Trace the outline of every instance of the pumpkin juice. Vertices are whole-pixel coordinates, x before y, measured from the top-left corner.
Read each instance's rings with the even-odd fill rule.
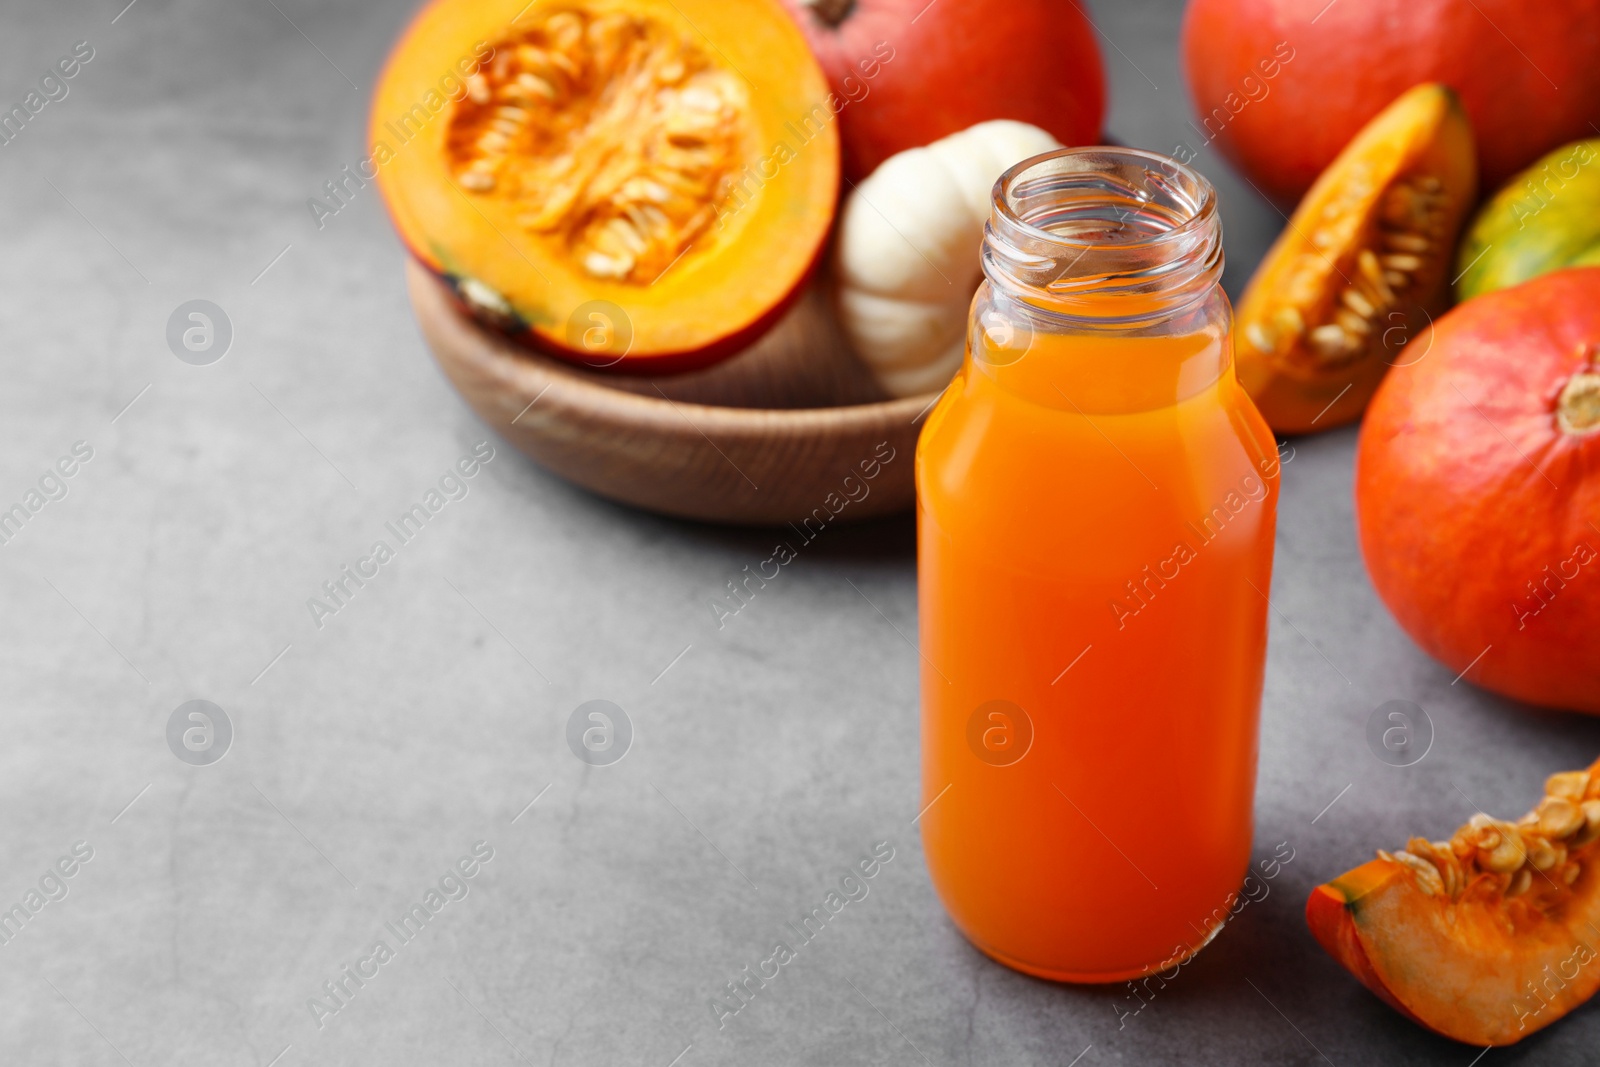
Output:
[[[1234,376],[1227,301],[1215,284],[1221,261],[1213,193],[1201,177],[1158,156],[1117,148],[1050,153],[1012,169],[998,185],[966,360],[921,435],[917,459],[923,731],[923,838],[934,883],[957,926],[984,952],[1031,974],[1060,980],[1111,981],[1170,967],[1204,945],[1227,914],[1248,865],[1278,470],[1273,437]]]

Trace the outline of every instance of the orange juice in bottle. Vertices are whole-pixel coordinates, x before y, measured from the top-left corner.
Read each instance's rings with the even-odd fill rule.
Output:
[[[997,183],[983,247],[985,281],[974,299],[966,361],[920,434],[917,466],[924,814],[919,821],[932,880],[956,926],[988,955],[1032,975],[1067,981],[1113,981],[1171,967],[1202,947],[1221,926],[1248,867],[1278,479],[1274,437],[1235,378],[1215,191],[1200,175],[1160,155],[1121,148],[1063,149],[1016,165]]]

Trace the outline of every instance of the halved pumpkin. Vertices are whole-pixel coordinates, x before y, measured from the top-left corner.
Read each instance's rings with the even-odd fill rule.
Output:
[[[1235,345],[1239,378],[1274,431],[1295,433],[1332,428],[1358,419],[1389,366],[1409,359],[1402,352],[1448,304],[1455,239],[1478,192],[1472,130],[1455,94],[1442,84],[1424,84],[1407,91],[1363,128],[1312,187],[1253,277],[1240,304]]]
[[[1314,890],[1307,906],[1307,922],[1324,948],[1383,1000],[1421,1025],[1456,1040],[1480,1046],[1512,1044],[1564,1016],[1600,990],[1600,845],[1600,764],[1587,770],[1552,775],[1538,808],[1514,824],[1478,814],[1448,842],[1412,838],[1405,850],[1390,851]]]
[[[826,80],[800,32],[775,0],[434,0],[415,20],[392,53],[376,91],[370,127],[372,161],[385,202],[405,244],[422,263],[448,280],[477,317],[531,344],[588,364],[644,373],[689,369],[737,351],[770,325],[797,294],[820,253],[834,215],[839,183],[839,139]]]

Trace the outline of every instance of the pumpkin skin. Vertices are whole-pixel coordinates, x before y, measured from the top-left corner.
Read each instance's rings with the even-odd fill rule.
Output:
[[[1097,144],[1105,107],[1104,74],[1094,31],[1077,4],[1056,0],[848,0],[783,0],[803,29],[843,105],[839,113],[846,179],[860,181],[891,155],[928,144],[987,120],[1011,119],[1043,128],[1064,145]]]
[[[1596,931],[1600,926],[1600,874],[1595,870],[1600,832],[1600,764],[1586,770],[1552,775],[1538,809],[1514,823],[1479,815],[1445,842],[1412,837],[1405,849],[1387,853],[1313,890],[1306,907],[1307,924],[1326,951],[1392,1008],[1432,1031],[1474,1046],[1508,1046],[1553,1023],[1590,999],[1600,987]],[[1509,842],[1502,864],[1482,842]]]
[[[1560,147],[1514,177],[1482,206],[1469,226],[1457,254],[1456,299],[1462,300],[1520,283],[1538,275],[1569,266],[1600,265],[1600,139],[1591,139]]]
[[[826,108],[827,82],[803,37],[775,0],[621,0],[435,0],[418,15],[391,53],[375,92],[369,132],[377,183],[401,239],[418,262],[450,283],[465,307],[483,322],[556,356],[625,373],[655,374],[694,369],[740,351],[777,321],[799,294],[821,257],[836,208],[839,180],[838,126]],[[621,210],[595,190],[613,189],[620,204],[627,178],[653,181],[665,211],[687,202],[696,222],[661,224],[673,244],[648,249],[658,259],[647,273],[619,274],[615,261],[596,274],[597,242]],[[706,100],[707,85],[727,92],[715,100],[717,166],[725,182],[698,187],[686,164],[657,181],[679,135],[672,125]],[[576,19],[582,26],[560,75],[542,65],[546,78],[531,76],[528,55],[550,57],[560,19]],[[475,173],[502,117],[517,113],[495,153],[501,172]],[[553,210],[571,186],[582,194],[552,228],[529,221]],[[623,47],[606,44],[600,28],[626,21]],[[473,78],[484,82],[484,99],[473,96]],[[627,207],[648,211],[649,203],[635,198]]]
[[[1480,686],[1527,703],[1600,714],[1600,466],[1600,266],[1562,270],[1468,301],[1440,319],[1417,343],[1424,355],[1389,373],[1369,409],[1357,444],[1355,502],[1360,543],[1373,585],[1402,627],[1431,655]]]
[[[1477,193],[1472,131],[1454,93],[1440,85],[1427,83],[1407,91],[1365,126],[1315,183],[1258,268],[1240,301],[1235,336],[1238,377],[1271,427],[1282,434],[1329,430],[1359,418],[1387,370],[1411,359],[1418,334],[1448,306],[1452,249]]]
[[[1587,124],[1600,106],[1600,7],[1589,0],[1366,0],[1328,4],[1326,0],[1190,0],[1182,29],[1182,52],[1201,137],[1214,137],[1222,151],[1266,194],[1287,204],[1303,193],[1364,123],[1410,86],[1433,80],[1458,91],[1479,137],[1479,160],[1485,186],[1491,189],[1553,147],[1593,132]],[[1293,56],[1268,80],[1257,67],[1286,42]],[[1228,117],[1219,127],[1217,107]]]

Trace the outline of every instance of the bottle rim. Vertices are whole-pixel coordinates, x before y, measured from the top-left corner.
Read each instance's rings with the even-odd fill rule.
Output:
[[[1199,172],[1157,152],[1118,146],[1088,146],[1059,149],[1026,159],[1009,168],[993,186],[981,257],[984,273],[995,288],[1031,307],[1030,314],[1114,329],[1153,328],[1196,310],[1210,300],[1220,281],[1224,260],[1218,199],[1214,186]]]
[[[1176,179],[1185,192],[1187,201],[1182,219],[1142,240],[1117,242],[1115,248],[1130,249],[1176,243],[1217,221],[1218,199],[1214,185],[1200,172],[1166,155],[1149,150],[1113,145],[1095,145],[1060,148],[1022,160],[1005,171],[992,188],[991,205],[994,216],[1023,231],[1033,238],[1079,248],[1109,247],[1104,241],[1081,240],[1035,225],[1021,215],[1013,202],[1012,192],[1034,171],[1041,170],[1059,160],[1075,158],[1114,163],[1143,164],[1147,173],[1153,170]],[[1092,168],[1084,167],[1081,172],[1088,173]]]

